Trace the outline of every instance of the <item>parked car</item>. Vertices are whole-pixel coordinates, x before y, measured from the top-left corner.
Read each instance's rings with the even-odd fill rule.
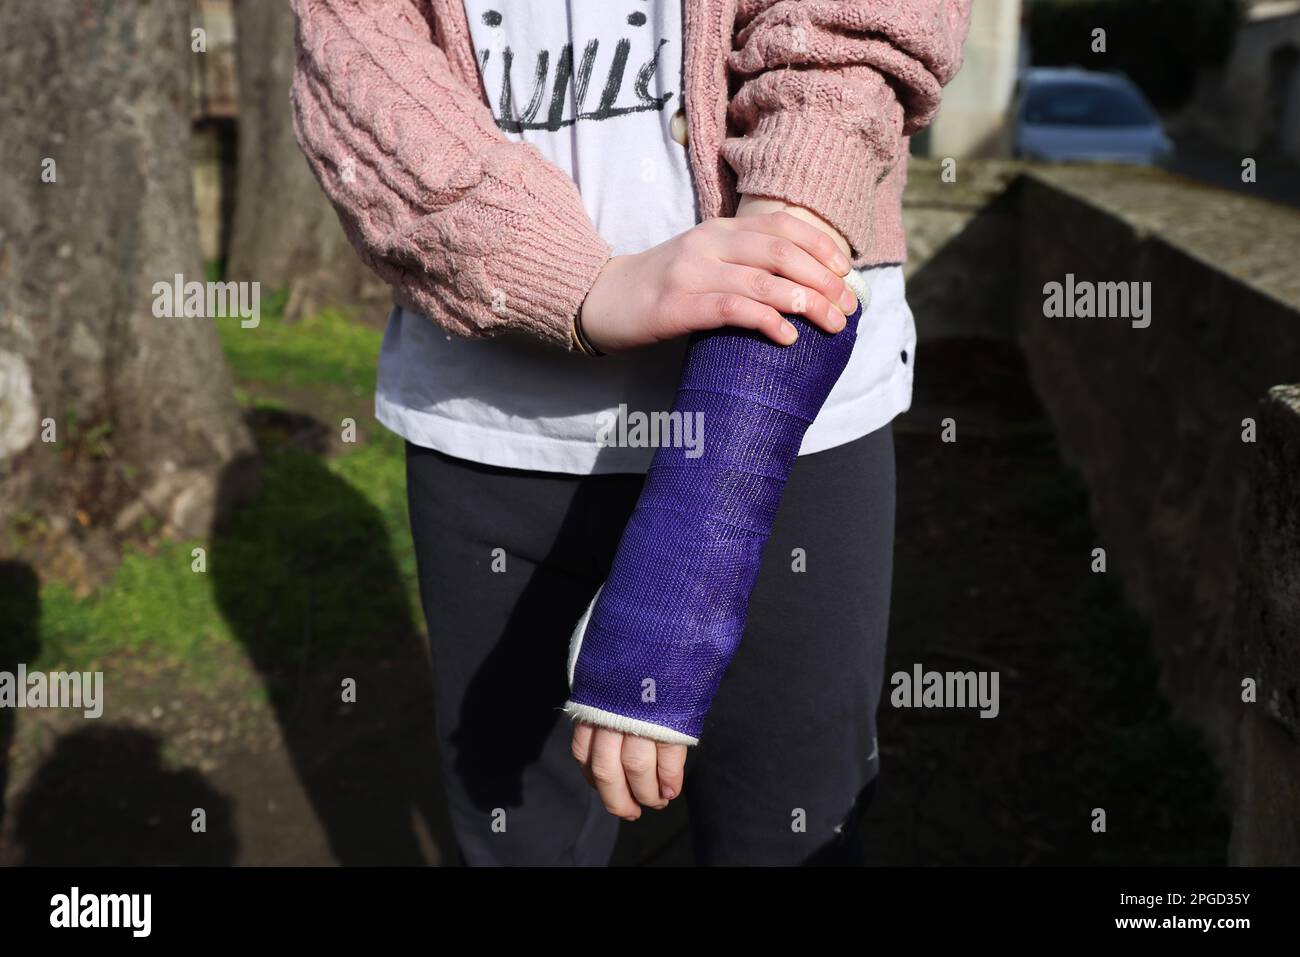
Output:
[[[1172,158],[1174,147],[1154,109],[1134,83],[1122,73],[1089,71],[1077,68],[1030,68],[1022,73],[1013,129],[1013,154],[1019,158],[1052,162],[1108,162],[1163,166]]]

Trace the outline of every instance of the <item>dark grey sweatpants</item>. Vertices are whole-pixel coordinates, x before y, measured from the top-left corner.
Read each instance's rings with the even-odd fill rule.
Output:
[[[570,755],[571,722],[558,709],[566,698],[565,658],[571,630],[605,576],[644,478],[633,475],[574,476],[490,467],[407,445],[408,497],[433,663],[439,737],[451,815],[462,853],[469,864],[605,864],[612,850],[620,821],[605,812]],[[687,765],[685,791],[698,861],[708,864],[858,863],[861,845],[856,813],[874,786],[878,767],[874,719],[882,687],[892,565],[895,477],[892,435],[888,426],[843,446],[799,458],[792,472],[750,604],[748,626]]]

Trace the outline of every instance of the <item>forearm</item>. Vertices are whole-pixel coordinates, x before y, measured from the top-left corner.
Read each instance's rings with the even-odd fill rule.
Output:
[[[292,90],[295,132],[309,162],[361,258],[409,304],[439,318],[456,334],[481,337],[509,329],[523,330],[568,348],[571,319],[610,254],[585,210],[573,180],[530,147],[502,137],[480,95],[457,80],[416,4],[363,4],[341,0],[292,0],[298,23],[298,56]]]

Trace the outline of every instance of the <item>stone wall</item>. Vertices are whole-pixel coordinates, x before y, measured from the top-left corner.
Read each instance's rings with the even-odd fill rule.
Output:
[[[1296,647],[1300,491],[1295,391],[1272,387],[1300,381],[1300,213],[1245,197],[1202,188],[1157,172],[1077,167],[1034,171],[1019,183],[1021,273],[1018,313],[1021,342],[1038,392],[1052,417],[1063,453],[1089,484],[1098,541],[1131,600],[1149,622],[1166,693],[1178,712],[1203,730],[1217,758],[1234,781],[1234,861],[1300,860],[1300,750],[1295,741],[1300,654]],[[1068,273],[1081,282],[1150,282],[1150,325],[1138,329],[1130,318],[1066,318],[1045,316],[1045,284],[1065,281]],[[1243,680],[1257,681],[1257,700],[1243,703]]]
[[[1259,412],[1260,453],[1251,472],[1238,545],[1239,582],[1234,618],[1234,631],[1242,675],[1255,681],[1257,702],[1246,708],[1239,734],[1234,780],[1236,809],[1230,852],[1232,861],[1243,864],[1293,864],[1300,861],[1300,386],[1280,386],[1270,391]]]

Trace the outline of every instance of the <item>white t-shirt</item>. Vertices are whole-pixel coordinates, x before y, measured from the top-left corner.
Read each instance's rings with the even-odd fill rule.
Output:
[[[682,0],[464,0],[492,115],[508,139],[530,143],[576,181],[588,214],[616,255],[640,252],[696,225],[698,217],[685,148],[673,137],[672,123],[682,99]],[[376,418],[411,442],[472,461],[521,469],[582,474],[646,471],[655,449],[611,444],[609,424],[621,415],[670,410],[687,341],[683,339],[596,360],[567,352],[521,334],[473,340],[452,336],[418,313],[393,308],[381,351],[376,400]],[[915,333],[899,265],[860,270],[871,291],[850,362],[804,439],[800,455],[831,448],[874,431],[910,406]]]

